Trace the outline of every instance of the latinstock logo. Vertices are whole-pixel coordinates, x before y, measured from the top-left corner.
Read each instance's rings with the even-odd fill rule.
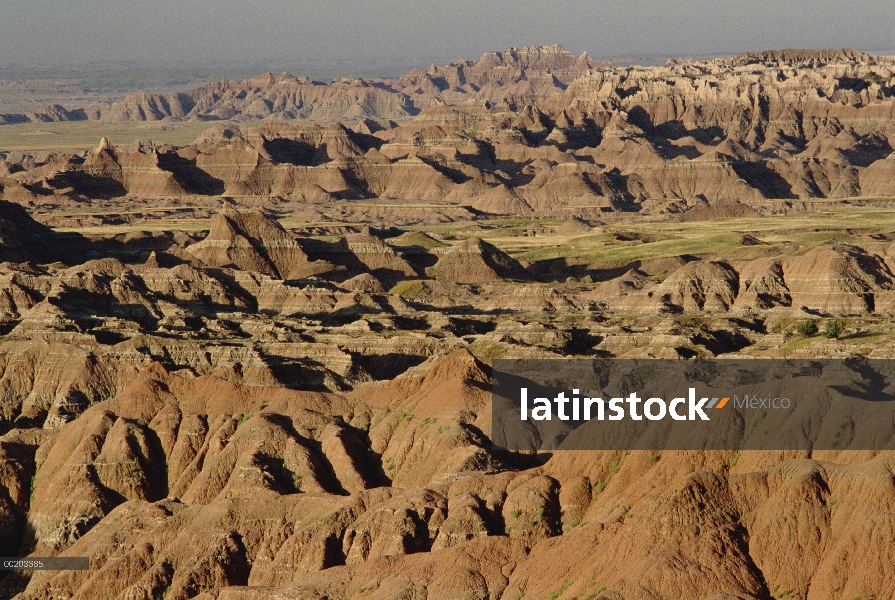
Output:
[[[834,449],[895,450],[895,360],[812,359],[808,360],[756,359],[666,360],[656,359],[604,359],[582,360],[542,359],[497,360],[492,363],[492,440],[496,446],[513,451],[602,450],[801,450]]]
[[[696,388],[690,387],[686,397],[677,397],[668,402],[660,397],[641,398],[636,391],[625,397],[615,397],[605,400],[600,397],[582,397],[579,389],[573,389],[570,396],[566,396],[565,391],[560,392],[551,400],[545,397],[539,397],[532,400],[532,407],[529,412],[529,389],[523,386],[520,390],[521,421],[526,421],[530,418],[537,421],[550,421],[553,416],[553,404],[556,404],[556,416],[561,421],[588,421],[594,418],[598,420],[620,421],[627,417],[638,422],[645,418],[652,421],[659,421],[667,417],[679,421],[711,420],[705,410],[722,408],[730,401],[730,397],[702,397],[697,400]],[[678,412],[686,407],[686,413]],[[749,400],[747,395],[742,401]]]

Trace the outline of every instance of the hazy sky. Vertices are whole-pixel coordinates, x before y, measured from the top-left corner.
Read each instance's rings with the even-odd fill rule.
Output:
[[[895,0],[441,0],[113,0],[0,0],[0,68],[15,64],[72,65],[101,61],[287,61],[315,59],[418,62],[425,59],[476,58],[485,51],[523,45],[560,43],[577,54],[585,50],[596,57],[636,54],[686,54],[725,53],[788,47],[813,48],[848,46],[871,51],[895,50]]]

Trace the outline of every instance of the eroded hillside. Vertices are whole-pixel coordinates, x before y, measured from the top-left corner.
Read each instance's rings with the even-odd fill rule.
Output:
[[[478,214],[516,215],[525,213],[582,215],[618,211],[682,211],[695,204],[760,203],[770,199],[797,201],[816,199],[892,196],[892,125],[895,112],[892,59],[846,51],[771,53],[653,67],[567,69],[580,63],[558,49],[488,55],[478,62],[406,76],[409,80],[443,81],[448,90],[489,89],[478,77],[496,81],[507,96],[500,100],[484,98],[460,102],[429,102],[412,119],[395,122],[390,115],[328,115],[345,121],[331,125],[269,120],[258,126],[219,125],[188,146],[176,147],[144,141],[121,149],[105,143],[87,156],[8,154],[0,172],[0,188],[6,200],[38,206],[78,205],[95,198],[134,197],[152,202],[179,197],[189,206],[211,196],[251,197],[269,203],[271,198],[290,209],[339,201],[383,199],[433,203],[444,219],[455,220]],[[537,84],[525,69],[565,72],[562,85],[545,93],[510,93],[512,86]],[[530,64],[521,59],[533,52]]]
[[[895,587],[891,550],[895,520],[895,454],[875,451],[561,451],[520,454],[495,450],[491,445],[490,364],[496,358],[894,357],[895,236],[892,61],[848,51],[767,53],[650,68],[603,68],[554,48],[499,53],[387,82],[337,82],[329,86],[276,77],[210,86],[180,108],[138,118],[199,118],[240,102],[237,117],[308,117],[274,110],[265,95],[312,87],[323,95],[305,104],[345,123],[274,122],[216,124],[189,145],[103,143],[83,155],[4,153],[0,179],[0,555],[90,556],[91,570],[10,574],[0,581],[0,596],[27,599],[514,599],[842,599],[887,597]],[[400,122],[352,113],[357,91],[404,101]],[[325,94],[351,100],[333,113]],[[126,114],[129,100],[98,117]]]

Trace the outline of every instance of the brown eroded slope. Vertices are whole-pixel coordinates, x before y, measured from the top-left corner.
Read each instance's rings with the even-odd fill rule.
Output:
[[[188,252],[211,267],[230,267],[246,271],[253,271],[281,279],[296,279],[333,270],[333,265],[321,261],[311,262],[295,239],[280,226],[260,213],[242,213],[232,210],[225,210],[212,220],[210,232],[203,240],[188,247]]]
[[[0,262],[25,263],[23,262],[46,263],[70,259],[72,255],[85,255],[89,250],[89,243],[82,236],[60,234],[47,227],[35,222],[24,208],[13,203],[0,201]]]
[[[132,595],[211,598],[344,597],[517,598],[522,593],[536,597],[659,598],[734,597],[756,599],[779,593],[812,599],[840,592],[859,597],[892,588],[895,580],[887,549],[895,521],[892,455],[828,450],[808,453],[716,452],[558,452],[542,466],[512,465],[490,451],[480,428],[488,429],[487,369],[464,351],[433,365],[425,376],[404,378],[343,396],[237,386],[217,379],[169,374],[154,364],[116,398],[99,404],[49,438],[18,441],[38,454],[33,495],[26,514],[37,552],[91,557],[91,571],[35,573],[19,598],[118,598]],[[868,526],[880,535],[866,536]]]
[[[554,253],[550,236],[569,251],[597,240],[614,240],[591,258],[536,259],[522,263],[478,235],[496,235],[484,227],[445,242],[418,231],[338,228],[340,235],[318,237],[287,229],[261,213],[227,209],[210,220],[210,232],[115,235],[93,239],[90,252],[105,258],[84,261],[73,251],[59,257],[78,264],[21,262],[0,264],[0,386],[3,428],[64,425],[91,405],[121,392],[129,377],[152,362],[236,382],[338,392],[372,380],[390,379],[430,359],[467,345],[483,356],[711,356],[740,351],[778,357],[789,352],[831,356],[887,356],[886,332],[895,295],[895,274],[888,234],[862,234],[851,242],[769,243],[750,235],[722,236],[720,242],[733,245],[721,254],[677,255],[679,240],[603,225],[575,234],[541,232],[527,240]],[[604,264],[601,252],[648,252],[657,248],[670,250],[671,256]],[[803,337],[795,329],[806,318],[839,332],[829,337]],[[49,234],[8,204],[17,221],[10,221],[10,231]]]
[[[517,261],[489,243],[478,238],[472,237],[455,246],[443,254],[437,263],[426,270],[427,275],[437,280],[461,283],[474,283],[507,279],[525,280],[531,278]]]
[[[521,262],[470,232],[507,244],[506,232],[535,225],[469,223],[466,230],[334,229],[316,237],[285,228],[261,213],[226,209],[209,223],[210,232],[94,236],[90,248],[102,257],[73,265],[4,263],[0,283],[9,302],[8,331],[0,348],[3,435],[0,441],[0,523],[8,553],[91,556],[91,571],[7,575],[0,588],[20,598],[254,598],[535,597],[615,599],[729,597],[864,597],[892,587],[895,575],[887,555],[894,523],[891,454],[820,449],[810,452],[566,452],[522,457],[494,451],[490,443],[489,368],[475,357],[709,356],[743,350],[777,356],[795,341],[803,356],[892,353],[890,346],[855,333],[886,330],[893,285],[891,232],[884,228],[840,235],[854,242],[819,242],[810,224],[807,243],[773,241],[767,230],[728,236],[737,242],[726,254],[648,258],[580,271],[571,259],[560,270],[553,259]],[[643,226],[566,223],[573,233],[552,233],[547,226],[511,242],[551,250],[550,239],[575,247],[594,239],[614,241],[604,251],[643,250],[684,241],[655,233],[686,226],[672,217]],[[795,336],[795,324],[808,317],[843,323],[842,339]],[[342,269],[283,282],[285,267],[322,258]]]

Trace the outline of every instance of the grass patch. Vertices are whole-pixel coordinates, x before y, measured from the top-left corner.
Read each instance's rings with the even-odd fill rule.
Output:
[[[593,490],[595,494],[601,493],[621,467],[624,462],[626,456],[625,452],[621,457],[611,462],[609,466],[609,470],[608,474],[594,485]]]
[[[740,457],[740,452],[739,450],[734,453],[734,455],[729,459],[728,463],[730,468],[734,467],[737,464]]]
[[[755,432],[760,424],[767,415],[767,411],[762,411],[756,419],[745,429],[742,440],[740,446],[743,447],[747,441]]]
[[[91,121],[82,122],[31,123],[0,126],[0,146],[6,151],[45,152],[77,152],[95,148],[102,137],[106,137],[115,145],[127,145],[141,139],[150,139],[154,141],[175,145],[186,145],[195,140],[202,132],[219,123],[201,122],[161,123],[147,122],[110,123]]]
[[[506,354],[507,349],[502,345],[484,341],[480,341],[470,345],[467,349],[474,356],[481,361],[490,365],[492,361],[500,358]]]
[[[787,341],[782,345],[782,349],[788,352],[800,350],[809,346],[818,341],[816,336],[797,336]]]
[[[426,288],[425,284],[420,280],[408,280],[396,284],[388,293],[392,295],[396,295],[404,297],[414,297],[424,292]]]
[[[549,260],[559,258],[575,258],[607,266],[621,266],[635,260],[676,256],[684,254],[719,254],[739,248],[741,235],[734,233],[721,233],[702,237],[693,237],[682,239],[665,239],[653,243],[623,242],[616,241],[611,235],[612,241],[601,242],[604,236],[587,236],[575,240],[574,246],[546,248],[529,252],[516,257],[531,261]]]

